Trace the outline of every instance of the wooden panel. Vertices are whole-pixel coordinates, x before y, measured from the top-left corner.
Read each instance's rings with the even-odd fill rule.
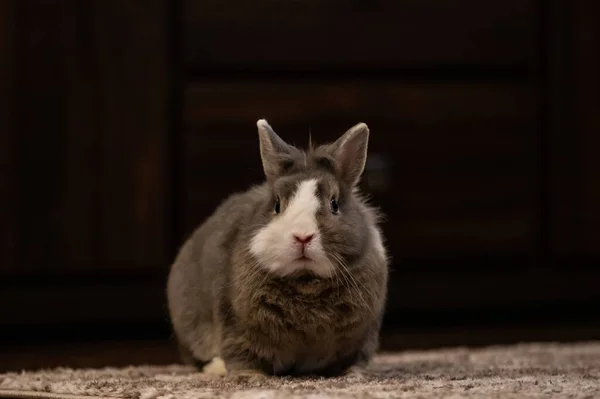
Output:
[[[265,116],[286,140],[301,145],[307,144],[309,129],[315,141],[330,141],[360,120],[368,123],[372,132],[365,184],[387,216],[386,232],[397,257],[433,257],[465,254],[476,255],[522,255],[531,253],[535,234],[535,203],[536,193],[535,102],[533,90],[523,85],[415,83],[384,81],[341,82],[337,81],[241,81],[201,82],[189,86],[186,96],[185,170],[184,189],[186,193],[182,222],[188,231],[210,213],[223,197],[262,179],[255,122]]]
[[[167,165],[167,134],[166,7],[164,1],[82,2],[73,0],[60,2],[30,1],[17,3],[17,73],[16,80],[19,143],[20,248],[23,270],[53,273],[68,269],[80,270],[152,267],[167,267],[169,251],[169,234],[166,179]]]
[[[388,68],[409,67],[472,66],[483,65],[492,67],[529,68],[535,63],[535,46],[538,2],[531,0],[513,0],[486,2],[475,0],[439,1],[435,0],[323,1],[314,0],[292,1],[266,0],[250,2],[239,0],[212,0],[204,1],[184,0],[186,62],[189,68],[215,68],[224,67],[242,70],[246,68],[304,69],[384,67]]]
[[[55,3],[41,2],[17,2],[16,13],[16,98],[15,102],[19,143],[19,190],[20,216],[19,233],[20,268],[23,273],[32,269],[54,270],[80,263],[92,264],[92,241],[91,232],[95,225],[90,219],[94,210],[84,196],[76,198],[77,202],[90,207],[82,212],[67,208],[62,199],[62,187],[65,183],[64,172],[62,165],[67,137],[65,110],[68,90],[66,73],[62,65],[65,52],[61,28],[69,29],[64,20],[73,13],[63,14],[64,9]],[[76,169],[81,177],[80,193],[86,193],[85,183],[94,181],[85,164],[79,164]],[[91,150],[83,147],[80,152],[93,160]],[[79,132],[85,136],[88,132]]]
[[[14,105],[13,100],[14,62],[14,38],[13,1],[1,1],[0,6],[0,194],[0,242],[0,272],[16,269],[17,262],[17,222],[16,179],[16,133],[14,127]]]
[[[578,226],[582,231],[581,251],[586,255],[600,256],[600,156],[600,88],[600,28],[598,24],[600,20],[600,4],[593,0],[579,0],[572,3],[574,8],[573,26],[574,30],[574,67],[573,74],[576,83],[574,108],[575,114],[575,127],[579,132],[582,165],[581,188],[582,225]]]
[[[565,266],[571,268],[576,260],[593,258],[597,260],[600,255],[600,160],[600,116],[597,111],[600,107],[600,29],[598,22],[600,15],[600,3],[592,0],[579,0],[574,2],[556,1],[549,3],[547,28],[548,98],[548,129],[551,136],[550,146],[551,158],[551,223],[552,231],[551,242],[552,252],[565,262]]]

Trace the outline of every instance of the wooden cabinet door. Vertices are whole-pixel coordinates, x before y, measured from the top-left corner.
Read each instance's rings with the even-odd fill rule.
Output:
[[[4,2],[0,26],[3,32],[0,39],[3,65],[0,88],[9,105],[9,125],[3,127],[1,147],[2,169],[2,207],[2,261],[0,274],[26,273],[36,275],[42,274],[81,273],[143,269],[165,269],[171,256],[168,163],[169,150],[167,128],[168,86],[165,2],[159,0],[146,2],[128,1],[120,3],[67,1],[63,2],[19,1]]]
[[[79,338],[77,331],[64,326],[100,326],[104,323],[141,323],[165,319],[164,275],[173,257],[173,241],[169,123],[170,95],[167,14],[167,2],[162,0],[105,2],[15,0],[0,2],[0,95],[3,101],[0,116],[0,303],[13,305],[0,307],[0,331],[21,340]]]

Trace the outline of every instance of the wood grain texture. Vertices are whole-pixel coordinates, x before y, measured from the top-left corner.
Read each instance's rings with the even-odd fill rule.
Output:
[[[571,267],[575,261],[595,262],[596,268],[600,253],[600,159],[597,155],[600,151],[600,75],[600,29],[597,24],[600,19],[600,5],[597,1],[579,0],[574,2],[556,1],[548,3],[547,41],[548,87],[547,95],[550,99],[547,115],[547,131],[550,141],[551,210],[550,217],[552,230],[551,247],[552,254],[566,267]]]
[[[69,270],[125,269],[166,267],[169,248],[167,174],[167,59],[165,1],[83,2],[72,0],[60,2],[18,2],[16,20],[17,28],[16,49],[17,131],[19,142],[20,261],[22,269],[34,272],[57,272]]]
[[[573,16],[574,42],[574,65],[573,74],[575,81],[574,95],[575,127],[579,134],[580,158],[582,164],[581,189],[582,225],[578,227],[582,230],[580,246],[580,251],[586,256],[600,257],[600,112],[600,3],[592,0],[580,0],[572,3],[574,10]]]
[[[533,249],[535,226],[536,171],[535,100],[533,89],[525,85],[510,84],[411,83],[392,81],[279,81],[275,82],[237,80],[218,82],[198,82],[188,87],[185,104],[186,131],[184,139],[185,187],[184,225],[187,232],[206,217],[225,196],[262,180],[255,122],[264,116],[287,141],[303,146],[307,145],[309,129],[316,142],[332,140],[358,121],[367,122],[371,129],[370,154],[364,185],[387,216],[385,228],[389,244],[396,258],[460,256],[516,256],[529,255]]]
[[[384,0],[321,1],[315,0],[292,1],[266,0],[251,2],[239,0],[212,0],[204,1],[184,0],[186,66],[190,68],[206,69],[217,68],[316,69],[339,68],[436,68],[452,66],[478,66],[520,68],[531,68],[535,61],[537,2],[530,0],[513,0],[490,2],[463,0],[444,2],[433,0],[410,0],[406,1]]]
[[[15,32],[14,27],[14,1],[7,0],[0,2],[0,194],[0,273],[17,268],[17,242],[18,210],[16,198],[16,138],[14,114],[14,41]]]

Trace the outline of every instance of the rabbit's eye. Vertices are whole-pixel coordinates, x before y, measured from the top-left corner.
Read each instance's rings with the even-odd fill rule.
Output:
[[[332,198],[330,202],[330,204],[331,212],[334,214],[338,214],[339,208],[338,204],[336,200]]]
[[[280,213],[280,200],[278,199],[277,198],[274,208],[275,213],[278,214]]]

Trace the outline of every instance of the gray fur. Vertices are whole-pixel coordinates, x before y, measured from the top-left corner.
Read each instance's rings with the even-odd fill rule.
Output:
[[[356,186],[366,160],[368,129],[364,124],[356,125],[334,143],[302,151],[285,143],[264,121],[258,121],[262,161],[267,181],[244,192],[230,195],[192,235],[181,248],[171,269],[167,289],[168,301],[172,324],[185,361],[203,364],[218,356],[222,358],[230,372],[258,371],[273,375],[304,374],[336,375],[367,364],[378,347],[378,338],[387,291],[388,261],[382,248],[375,210],[368,206],[358,192]],[[249,242],[259,228],[269,223],[274,216],[273,207],[277,197],[281,198],[282,204],[293,195],[297,182],[309,178],[318,178],[317,196],[328,206],[332,196],[338,200],[341,215],[335,216],[324,207],[316,215],[325,251],[338,268],[331,278],[320,278],[304,272],[282,278],[270,273],[260,266],[250,253]],[[344,266],[335,259],[342,259]]]

